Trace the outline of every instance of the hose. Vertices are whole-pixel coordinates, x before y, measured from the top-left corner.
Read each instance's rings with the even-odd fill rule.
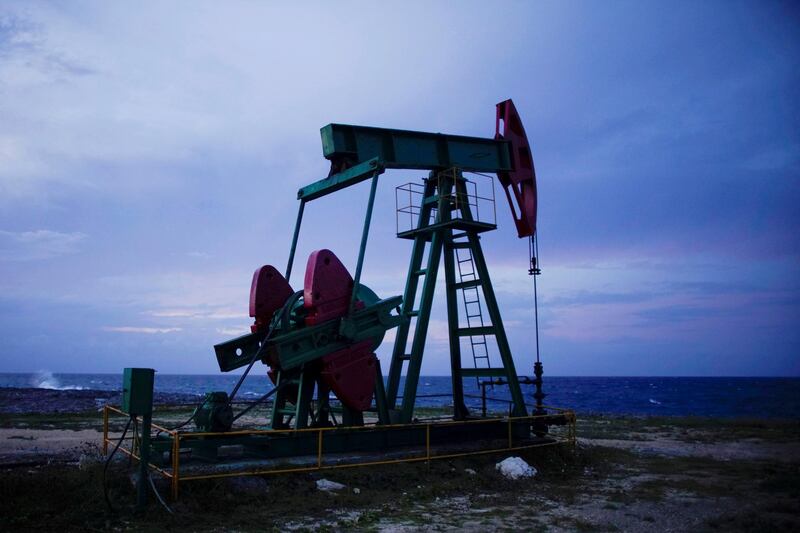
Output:
[[[107,471],[111,461],[124,440],[134,418],[130,416],[122,435],[109,456],[106,460],[104,465],[102,483],[103,481],[104,497],[106,504],[111,512],[115,512],[110,500],[108,493],[107,476]]]
[[[165,510],[171,514],[174,514],[173,510],[167,505],[156,488],[148,469],[147,476],[148,482],[156,497]]]

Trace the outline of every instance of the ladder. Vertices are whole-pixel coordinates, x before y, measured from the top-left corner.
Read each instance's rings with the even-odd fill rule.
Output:
[[[455,247],[455,256],[466,319],[467,328],[484,328],[486,324],[484,319],[479,286],[480,282],[478,278],[471,249],[467,248]],[[491,363],[488,350],[487,338],[485,332],[469,336],[472,356],[475,369],[484,368],[491,369]],[[455,240],[467,235],[465,234],[454,234],[453,239],[453,245],[469,243]],[[480,378],[476,376],[476,384],[480,387]]]

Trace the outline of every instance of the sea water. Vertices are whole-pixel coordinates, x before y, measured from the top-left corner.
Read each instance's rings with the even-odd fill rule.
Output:
[[[545,376],[543,389],[547,396],[545,403],[553,406],[570,408],[585,414],[746,417],[757,418],[785,418],[800,419],[800,378],[726,377],[581,377]],[[98,391],[115,392],[121,389],[121,374],[58,374],[40,372],[29,374],[0,374],[0,387],[66,391]],[[200,397],[207,391],[231,391],[240,376],[235,374],[201,375],[174,375],[157,373],[155,379],[156,394],[173,395],[191,400]],[[425,408],[451,405],[451,378],[447,376],[420,376],[416,404]],[[247,376],[238,394],[240,400],[256,399],[272,389],[272,384],[264,374]],[[488,408],[497,412],[506,409],[510,395],[506,386],[487,387]],[[475,379],[464,379],[464,389],[468,406],[478,410],[481,405],[481,390]],[[522,385],[525,403],[533,404],[534,386]],[[401,394],[405,383],[401,380]]]

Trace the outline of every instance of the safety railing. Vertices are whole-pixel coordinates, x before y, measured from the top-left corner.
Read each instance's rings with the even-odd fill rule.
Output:
[[[564,444],[574,445],[576,441],[576,414],[571,410],[546,405],[547,414],[486,418],[471,420],[456,420],[436,421],[405,424],[325,427],[281,430],[243,430],[223,432],[198,432],[171,430],[153,423],[151,427],[160,433],[168,434],[172,442],[170,448],[171,472],[149,462],[149,467],[170,481],[172,500],[178,500],[180,482],[245,476],[296,473],[436,460],[521,450]],[[305,465],[285,467],[281,465],[270,468],[181,475],[180,459],[181,445],[195,439],[223,438],[289,434],[305,434],[316,433],[317,452],[315,460]],[[425,431],[425,447],[417,450],[417,454],[389,459],[371,460],[359,455],[356,461],[326,464],[324,450],[325,435],[332,431],[397,431],[411,429]],[[443,453],[436,453],[431,441],[431,430],[448,426],[467,426],[498,423],[507,424],[507,436],[503,439],[494,439],[493,443],[502,441],[502,445],[464,451],[447,451]],[[533,442],[524,438],[515,440],[514,428],[521,425],[532,425],[548,419],[552,420],[553,415],[562,415],[565,421],[565,431],[560,435],[549,434],[547,440]],[[111,413],[126,417],[130,415],[112,406],[106,405],[103,412],[103,453],[108,454],[108,444],[115,444],[118,440],[109,437],[109,421]],[[119,450],[135,459],[140,460],[136,445],[136,438],[132,435],[130,449],[119,446]]]
[[[441,199],[450,203],[452,208],[451,218],[456,220],[464,218],[464,213],[469,213],[472,221],[487,224],[496,224],[496,210],[494,180],[491,175],[478,173],[463,173],[470,176],[457,179],[463,179],[464,192],[453,191],[441,196]],[[399,186],[395,188],[396,204],[396,232],[400,234],[420,227],[419,219],[425,192],[425,184],[417,182],[410,182]],[[434,206],[430,213],[431,219],[427,221],[425,225],[435,224],[438,220],[437,210]],[[451,179],[455,180],[460,171],[456,169],[450,169],[442,173],[453,173]]]

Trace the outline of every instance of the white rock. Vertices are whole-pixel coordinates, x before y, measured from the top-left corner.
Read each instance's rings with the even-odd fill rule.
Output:
[[[361,492],[360,488],[357,488],[357,487],[353,489],[353,493],[356,494],[360,494]]]
[[[345,485],[332,481],[325,479],[321,479],[316,481],[316,486],[318,490],[325,491],[336,491],[345,488]]]
[[[476,475],[477,473],[475,470],[470,468],[467,468],[463,471],[466,473],[472,475]]]
[[[537,474],[537,470],[526,463],[525,461],[518,457],[510,457],[496,464],[496,469],[506,478],[515,480],[522,478],[532,477]]]

